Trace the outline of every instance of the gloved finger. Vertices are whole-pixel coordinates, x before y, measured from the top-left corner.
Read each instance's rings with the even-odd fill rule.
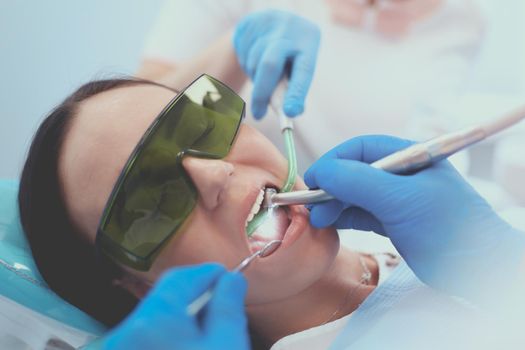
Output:
[[[304,105],[306,97],[312,81],[316,62],[317,50],[314,52],[300,53],[294,57],[292,64],[292,68],[284,103],[283,107],[285,114],[291,117],[301,114],[304,110]]]
[[[255,32],[249,29],[253,26],[253,13],[246,16],[236,25],[233,37],[233,45],[239,62],[242,68],[246,65],[248,56],[248,52],[253,40],[251,33]]]
[[[175,268],[170,270],[163,275],[160,280],[155,286],[151,293],[154,293],[158,302],[165,303],[165,307],[172,309],[174,312],[185,311],[186,306],[192,302],[214,284],[219,277],[226,272],[225,267],[215,263],[208,263],[199,265],[181,268]]]
[[[368,135],[356,137],[353,142],[344,143],[336,149],[335,156],[338,158],[358,160],[366,163],[370,163],[383,158],[393,153],[406,148],[416,142],[391,136],[381,135]]]
[[[341,213],[344,209],[344,204],[337,200],[332,200],[327,202],[326,202],[315,205],[312,206],[310,212],[310,221],[313,226],[317,228],[321,228],[331,226],[338,218]]]
[[[324,159],[333,159],[338,158],[362,161],[366,163],[371,163],[395,152],[403,149],[415,143],[412,141],[386,135],[362,135],[350,139],[336,146],[322,156],[319,160]]]
[[[187,314],[186,310],[187,306],[210,286],[221,274],[225,272],[225,268],[217,264],[205,264],[203,265],[173,269],[164,274],[159,281],[133,312],[131,316],[126,319],[123,324],[124,329],[130,329],[141,328],[146,323],[152,323],[175,334],[184,334],[185,337],[197,337],[201,333],[195,318]]]
[[[250,78],[250,79],[254,80],[256,72],[257,67],[263,55],[264,51],[268,45],[267,38],[263,38],[258,40],[253,44],[251,46],[247,55],[247,59],[243,68],[245,72]]]
[[[228,273],[220,278],[214,290],[214,294],[207,307],[207,313],[203,325],[205,334],[219,343],[224,344],[226,340],[229,345],[223,348],[238,349],[248,349],[249,345],[247,327],[247,320],[244,307],[244,301],[247,289],[247,282],[243,275],[239,273]],[[235,340],[235,344],[228,343]]]
[[[256,69],[253,87],[252,100],[252,112],[255,118],[258,119],[262,118],[266,113],[269,101],[278,83],[282,76],[287,57],[288,52],[286,47],[281,45],[274,45],[265,51]]]
[[[344,210],[335,222],[334,222],[333,226],[339,229],[353,229],[363,231],[372,231],[379,234],[384,235],[385,231],[383,226],[376,217],[367,211],[358,207],[353,206]]]
[[[399,201],[399,193],[403,193],[407,180],[402,176],[391,174],[379,169],[374,168],[367,164],[358,161],[338,159],[326,159],[318,162],[316,167],[310,177],[310,185],[320,188],[324,190],[342,202],[347,203],[351,203],[368,211],[374,215],[379,219],[383,209],[390,208]]]
[[[315,181],[315,174],[322,162],[327,159],[344,159],[355,160],[367,163],[371,163],[388,155],[412,145],[415,142],[390,136],[376,135],[366,135],[353,138],[335,147],[324,155],[307,169],[304,176],[305,183],[311,188],[317,188]]]

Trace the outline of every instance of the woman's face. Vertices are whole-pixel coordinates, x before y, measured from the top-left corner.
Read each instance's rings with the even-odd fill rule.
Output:
[[[223,160],[212,160],[187,157],[183,161],[183,166],[192,179],[198,190],[199,196],[197,205],[182,227],[164,247],[148,272],[131,272],[143,280],[155,281],[163,271],[171,267],[213,261],[222,263],[230,269],[236,265],[261,243],[249,240],[245,232],[246,221],[261,190],[266,187],[281,187],[287,175],[287,162],[277,149],[260,133],[247,125],[242,125],[230,152]],[[66,134],[59,161],[59,174],[67,207],[74,223],[90,242],[94,242],[98,224],[106,202],[114,184],[130,154],[149,125],[163,108],[174,96],[173,91],[149,84],[111,90],[92,97],[82,103]],[[284,239],[281,247],[271,255],[252,264],[245,274],[249,282],[247,304],[258,304],[285,299],[298,293],[320,279],[333,261],[339,249],[338,237],[334,229],[313,229],[308,222],[308,213],[303,206],[295,206],[287,209],[278,209],[276,229],[259,236],[263,242],[275,238]],[[297,190],[307,188],[299,179],[296,185]]]

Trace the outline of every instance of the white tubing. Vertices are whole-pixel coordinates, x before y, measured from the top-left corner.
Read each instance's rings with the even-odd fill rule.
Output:
[[[521,107],[509,113],[502,116],[491,121],[487,122],[481,126],[485,132],[486,136],[493,135],[516,124],[524,119],[525,119],[525,106],[521,106]]]
[[[279,82],[275,89],[270,102],[270,106],[275,114],[279,117],[279,124],[282,133],[286,129],[293,129],[293,123],[291,119],[285,115],[283,109],[283,105],[286,91],[287,87],[287,79],[283,77]]]

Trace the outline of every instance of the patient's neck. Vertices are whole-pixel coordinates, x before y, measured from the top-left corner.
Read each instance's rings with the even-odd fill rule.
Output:
[[[360,255],[356,252],[341,248],[329,271],[319,280],[311,286],[294,296],[274,303],[268,303],[263,305],[249,306],[247,310],[251,326],[265,341],[269,346],[285,336],[310,328],[321,325],[330,320],[337,319],[347,315],[354,311],[369,294],[377,283],[378,273],[377,265],[374,260],[369,258],[364,260],[372,274],[372,283],[366,286],[360,282],[363,271],[359,258]],[[334,311],[339,310],[334,316]]]

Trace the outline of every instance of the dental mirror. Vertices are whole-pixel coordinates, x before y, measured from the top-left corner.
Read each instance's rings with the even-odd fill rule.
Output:
[[[261,249],[255,252],[246,258],[236,267],[231,271],[235,273],[244,271],[256,258],[263,258],[268,256],[274,253],[281,244],[283,242],[280,240],[272,240],[264,245]],[[186,311],[188,315],[193,316],[197,315],[207,304],[211,300],[213,293],[214,288],[211,287],[198,297],[187,307]]]

